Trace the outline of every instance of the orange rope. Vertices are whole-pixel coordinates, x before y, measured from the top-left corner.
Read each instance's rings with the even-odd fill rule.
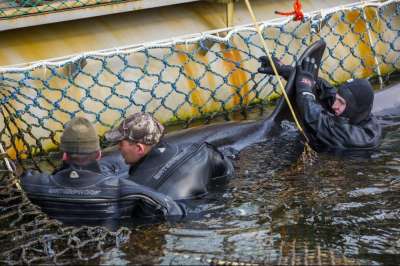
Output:
[[[275,11],[275,14],[286,16],[290,16],[292,15],[294,16],[293,20],[298,21],[302,21],[304,18],[304,14],[302,10],[302,6],[300,0],[295,0],[295,2],[293,6],[294,7],[294,11],[289,12],[285,12]]]

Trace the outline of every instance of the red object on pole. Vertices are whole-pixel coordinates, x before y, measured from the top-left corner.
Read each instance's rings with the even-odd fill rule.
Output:
[[[300,0],[295,0],[295,2],[293,6],[294,7],[294,11],[289,12],[285,12],[275,11],[275,13],[280,15],[289,16],[293,15],[294,16],[293,20],[298,21],[300,20],[301,22],[304,18],[304,15],[302,10],[302,6]]]

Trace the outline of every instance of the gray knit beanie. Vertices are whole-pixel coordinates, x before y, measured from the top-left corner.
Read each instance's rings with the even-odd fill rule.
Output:
[[[66,125],[63,133],[61,137],[60,149],[65,152],[73,154],[87,154],[95,152],[100,150],[99,138],[95,129],[93,125],[86,119],[82,117],[76,117],[69,121]]]

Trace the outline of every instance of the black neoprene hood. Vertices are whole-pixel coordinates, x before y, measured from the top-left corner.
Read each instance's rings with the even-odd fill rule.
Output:
[[[351,123],[357,124],[369,117],[372,109],[374,96],[373,89],[370,83],[367,79],[355,79],[341,86],[338,90],[338,94],[346,100],[346,108],[341,116],[348,117]]]

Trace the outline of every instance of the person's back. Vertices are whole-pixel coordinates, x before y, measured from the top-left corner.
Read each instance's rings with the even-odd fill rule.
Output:
[[[115,176],[116,172],[98,163],[101,156],[99,141],[96,131],[89,121],[84,118],[79,117],[71,120],[66,126],[61,137],[60,148],[63,154],[62,166],[51,174],[35,172],[27,172],[22,178],[22,184],[28,195],[31,200],[42,208],[42,210],[52,217],[60,220],[68,224],[82,223],[89,224],[93,222],[100,224],[110,218],[110,213],[114,214],[117,212],[109,210],[116,208],[116,203],[111,203],[105,204],[107,200],[115,199],[119,193],[118,180]]]

